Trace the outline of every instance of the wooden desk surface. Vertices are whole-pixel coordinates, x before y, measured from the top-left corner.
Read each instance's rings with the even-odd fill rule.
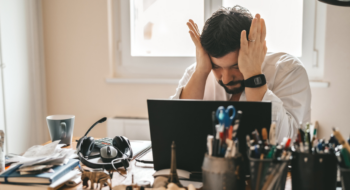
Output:
[[[145,180],[150,181],[152,185],[154,180],[153,175],[155,171],[153,168],[145,167],[140,167],[138,162],[136,167],[135,164],[135,160],[130,161],[130,166],[126,175],[127,176],[126,178],[120,175],[116,172],[114,172],[112,182],[112,187],[123,184],[124,185],[130,185],[132,182],[132,174],[134,174],[134,182],[137,183],[138,181]],[[70,190],[83,190],[81,182],[78,186],[72,187],[63,186],[61,189]],[[285,190],[291,190],[291,177],[289,172],[288,175]],[[67,148],[71,148],[76,149],[76,141],[80,138],[76,137],[73,137],[73,142],[71,146],[64,147]],[[108,185],[107,187],[102,188],[103,190],[107,190],[109,189]],[[246,190],[250,190],[250,186],[247,186]],[[44,144],[47,144],[51,142],[52,141],[49,141]]]

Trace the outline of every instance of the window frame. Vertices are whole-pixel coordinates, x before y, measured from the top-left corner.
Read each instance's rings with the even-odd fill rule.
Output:
[[[162,80],[166,79],[170,83],[175,83],[175,81],[181,78],[186,68],[190,65],[195,62],[195,56],[191,57],[144,57],[140,56],[136,57],[131,57],[131,49],[130,8],[131,0],[108,0],[109,36],[110,72],[110,78],[148,79],[150,81]],[[310,80],[322,80],[323,76],[324,62],[325,21],[326,13],[326,6],[316,1],[303,0],[303,23],[302,46],[302,57],[299,57],[306,69]],[[216,10],[222,6],[222,0],[204,0],[204,12],[205,20]]]

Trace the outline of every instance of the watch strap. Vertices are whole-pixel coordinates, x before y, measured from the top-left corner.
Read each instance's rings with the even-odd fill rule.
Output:
[[[260,74],[249,78],[244,81],[245,87],[254,88],[260,87],[266,84],[266,79],[264,74]]]

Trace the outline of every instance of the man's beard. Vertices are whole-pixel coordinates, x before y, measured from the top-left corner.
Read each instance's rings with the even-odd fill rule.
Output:
[[[228,94],[238,94],[244,91],[245,87],[244,82],[243,80],[236,81],[232,81],[225,85],[226,84],[223,84],[222,80],[219,80],[218,82],[225,90]],[[240,84],[240,87],[231,89],[228,89],[227,86],[233,86],[237,84]]]

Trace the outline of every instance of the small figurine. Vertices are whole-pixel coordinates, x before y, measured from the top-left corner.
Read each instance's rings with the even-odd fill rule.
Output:
[[[170,175],[168,179],[168,183],[173,183],[177,185],[179,187],[183,187],[179,180],[177,173],[176,158],[176,146],[174,141],[173,140],[171,147],[171,168]]]
[[[81,170],[82,173],[81,178],[82,182],[83,180],[83,188],[87,188],[89,187],[88,183],[89,179],[91,184],[91,189],[94,189],[94,183],[97,183],[96,188],[98,188],[98,182],[100,185],[100,190],[101,190],[105,183],[110,187],[110,190],[112,189],[112,185],[111,184],[112,180],[111,179],[110,174],[107,173],[103,171],[86,171]],[[110,182],[109,184],[108,180],[109,178]]]

